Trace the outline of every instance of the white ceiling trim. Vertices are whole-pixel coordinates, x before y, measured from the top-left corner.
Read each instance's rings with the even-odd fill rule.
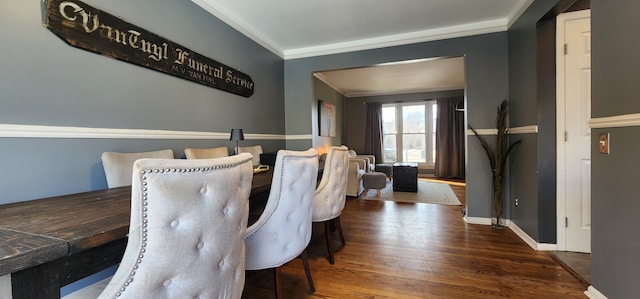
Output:
[[[342,92],[340,88],[336,86],[323,74],[319,72],[315,72],[314,71],[313,76],[321,81],[330,87],[334,90],[343,95],[343,96],[347,96],[346,94]]]
[[[401,91],[387,91],[379,92],[381,91],[361,92],[344,92],[338,87],[333,84],[324,74],[319,72],[314,72],[313,76],[321,81],[334,90],[347,98],[352,97],[367,97],[380,96],[391,95],[406,94],[415,93],[430,92],[446,90],[452,90],[461,89],[459,86],[455,85],[446,86],[442,85],[432,88],[425,88],[405,89]]]
[[[191,0],[191,1],[255,42],[285,60],[342,53],[394,46],[476,35],[506,31],[526,10],[535,0],[520,0],[521,4],[506,18],[487,21],[470,23],[459,25],[427,30],[353,41],[293,49],[283,49],[268,37],[261,34],[247,23],[222,7],[215,7],[202,0]]]
[[[263,47],[285,60],[358,51],[417,43],[490,33],[506,31],[526,10],[534,0],[521,0],[521,4],[507,18],[440,28],[379,37],[325,45],[285,50],[279,47],[269,38],[261,34],[247,23],[236,17],[231,11],[227,11],[222,7],[215,7],[202,0],[191,0],[191,1]]]
[[[520,5],[518,9],[514,10],[510,16],[509,17],[509,21],[507,25],[509,29],[517,20],[528,8],[535,0],[523,0],[521,5]]]
[[[437,87],[431,88],[408,89],[404,89],[401,91],[373,92],[353,92],[345,94],[345,97],[368,97],[379,96],[392,95],[407,94],[418,93],[433,92],[451,90],[458,90],[462,88],[453,85],[449,86],[444,86],[442,85]]]
[[[284,59],[292,59],[334,54],[388,47],[424,42],[476,35],[490,33],[507,31],[507,19],[495,20],[447,27],[401,34],[385,36],[374,38],[310,47],[287,50],[284,51]]]
[[[233,14],[218,7],[214,7],[207,3],[201,0],[190,0],[222,21],[241,33],[281,58],[285,59],[284,54],[282,49],[276,46],[276,43],[271,40],[254,29],[240,19],[236,18]]]

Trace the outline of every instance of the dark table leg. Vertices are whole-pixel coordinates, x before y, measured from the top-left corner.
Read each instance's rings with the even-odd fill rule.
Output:
[[[51,298],[56,299],[60,299],[60,287],[59,260],[55,260],[41,265],[16,272],[11,274],[12,288],[12,293],[13,299],[46,299]]]

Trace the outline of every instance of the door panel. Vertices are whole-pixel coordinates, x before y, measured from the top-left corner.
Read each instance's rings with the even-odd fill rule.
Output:
[[[564,77],[559,78],[559,84],[564,84],[564,94],[557,100],[564,101],[564,123],[558,125],[564,125],[565,134],[564,151],[559,163],[564,163],[564,177],[559,176],[557,180],[563,180],[563,189],[559,189],[559,201],[564,197],[565,224],[564,231],[565,251],[590,252],[591,232],[591,155],[590,151],[591,131],[588,122],[591,116],[591,43],[590,18],[587,16],[564,19],[563,25],[564,31],[565,54],[564,59]]]

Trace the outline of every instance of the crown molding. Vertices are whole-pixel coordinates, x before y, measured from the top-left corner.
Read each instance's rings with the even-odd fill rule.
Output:
[[[339,93],[344,96],[348,96],[346,94],[342,93],[339,88],[332,84],[326,77],[323,73],[318,72],[314,72],[313,75],[314,77],[318,79],[331,88]]]
[[[508,19],[509,19],[507,26],[509,28],[516,22],[535,0],[521,0],[522,3],[511,13]]]
[[[221,7],[215,7],[202,0],[190,0],[194,3],[220,20],[263,47],[281,58],[285,59],[283,51],[272,40],[258,32],[233,14]]]
[[[285,60],[343,53],[410,44],[469,36],[506,31],[526,10],[535,0],[520,0],[520,4],[505,18],[426,30],[359,40],[308,47],[289,49],[283,49],[272,40],[227,10],[222,7],[212,5],[202,0],[190,0],[195,4],[271,52]]]
[[[476,35],[506,31],[507,29],[507,19],[499,19],[488,21],[464,24],[460,25],[393,35],[351,41],[303,48],[284,50],[284,60],[351,52],[365,50],[395,46],[446,39]]]

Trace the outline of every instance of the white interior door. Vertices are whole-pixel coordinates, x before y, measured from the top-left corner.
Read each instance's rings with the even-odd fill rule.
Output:
[[[591,156],[590,150],[591,132],[588,122],[591,116],[591,49],[590,10],[562,14],[557,17],[558,77],[557,113],[558,141],[558,182],[557,186],[558,214],[558,249],[562,250],[589,253],[591,249]]]

